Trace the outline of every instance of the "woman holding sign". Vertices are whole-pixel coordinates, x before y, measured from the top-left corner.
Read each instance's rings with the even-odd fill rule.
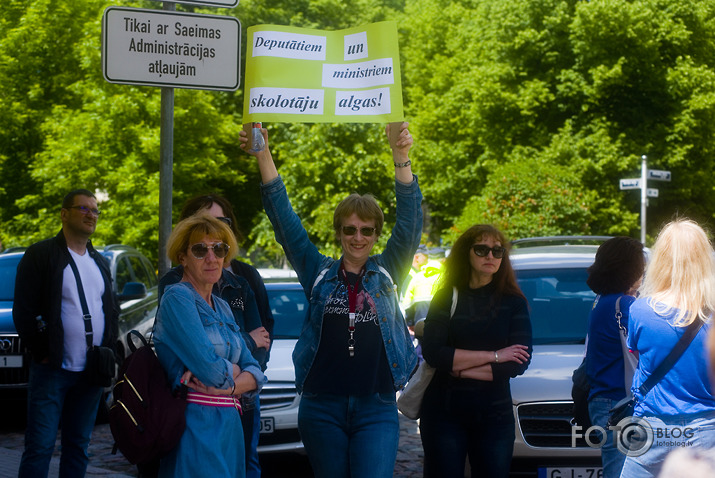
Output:
[[[413,142],[406,123],[392,123],[387,128],[395,170],[396,222],[383,253],[371,255],[372,249],[382,231],[384,218],[380,207],[371,195],[351,194],[340,203],[334,212],[333,227],[343,253],[339,260],[323,255],[311,241],[298,216],[293,210],[269,149],[267,130],[261,129],[266,147],[261,151],[251,153],[247,133],[241,132],[241,147],[257,158],[262,180],[261,188],[264,207],[273,226],[277,240],[282,246],[310,300],[306,322],[293,354],[297,389],[302,395],[299,413],[299,430],[316,477],[389,477],[393,475],[399,436],[399,426],[395,391],[403,387],[417,362],[410,336],[400,310],[397,284],[402,284],[407,276],[414,253],[418,246],[422,229],[421,194],[416,178],[412,173],[408,154]]]

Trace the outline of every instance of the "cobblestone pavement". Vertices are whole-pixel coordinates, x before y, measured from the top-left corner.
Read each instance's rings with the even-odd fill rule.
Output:
[[[128,478],[137,476],[135,467],[127,462],[120,453],[112,454],[113,439],[108,425],[104,424],[95,427],[89,448],[90,464],[87,474],[87,478]],[[423,453],[417,423],[400,415],[400,426],[401,430],[399,447],[394,476],[398,478],[416,478],[422,476],[422,467]],[[16,478],[23,446],[24,431],[21,427],[0,428],[0,478]],[[296,457],[287,457],[275,454],[265,458],[273,463],[265,469],[264,478],[306,478],[312,476],[305,459],[301,458],[304,464],[296,466],[294,462]],[[51,465],[50,478],[57,477],[59,462],[59,439]],[[276,460],[286,460],[283,471]]]

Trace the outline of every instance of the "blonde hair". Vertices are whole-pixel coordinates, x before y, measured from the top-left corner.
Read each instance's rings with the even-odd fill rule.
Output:
[[[652,256],[647,266],[644,280],[640,290],[641,295],[647,298],[649,304],[658,315],[667,315],[674,309],[678,309],[673,326],[685,327],[698,319],[706,321],[715,309],[715,268],[713,260],[713,249],[706,233],[697,223],[688,219],[676,219],[665,226],[660,232],[653,247]]]
[[[234,234],[229,226],[223,222],[205,213],[198,213],[179,222],[175,227],[167,241],[167,253],[170,260],[174,263],[180,263],[183,255],[186,254],[190,246],[207,236],[217,239],[229,245],[229,251],[223,261],[224,265],[228,264],[238,251],[238,246]]]

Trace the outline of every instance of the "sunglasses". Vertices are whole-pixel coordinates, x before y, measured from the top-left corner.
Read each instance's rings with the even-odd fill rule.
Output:
[[[493,258],[498,259],[503,258],[506,252],[506,248],[500,246],[496,246],[491,248],[486,245],[482,244],[476,244],[471,247],[477,257],[486,257],[491,251]]]
[[[375,227],[367,227],[367,226],[359,228],[355,226],[342,226],[342,231],[344,235],[349,236],[353,236],[357,233],[358,228],[362,236],[370,237],[375,233],[376,229]]]
[[[223,222],[229,226],[230,227],[232,227],[232,222],[231,218],[227,217],[217,217],[215,218]]]
[[[215,256],[220,259],[224,258],[228,253],[230,247],[227,243],[219,242],[212,245],[207,245],[204,243],[198,243],[191,246],[190,250],[193,257],[200,260],[205,258],[207,256],[209,249],[212,249]]]

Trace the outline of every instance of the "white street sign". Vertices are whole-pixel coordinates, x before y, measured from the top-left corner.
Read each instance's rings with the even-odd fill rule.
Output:
[[[641,182],[640,178],[633,178],[629,179],[621,179],[620,182],[620,189],[623,190],[636,189],[640,189],[641,187]]]
[[[102,26],[103,33],[102,55],[103,75],[108,82],[140,85],[234,91],[238,89],[240,81],[240,23],[236,17],[196,14],[179,12],[116,7],[108,7],[104,12]]]
[[[197,5],[201,5],[213,7],[227,7],[232,8],[237,6],[240,0],[209,0],[205,1],[199,0],[158,0],[161,1],[168,1],[172,3],[191,4]]]
[[[647,193],[647,197],[657,198],[659,195],[659,190],[654,188],[647,188],[646,195]]]
[[[652,169],[647,171],[648,174],[647,179],[650,179],[664,181],[671,181],[671,171],[656,170],[652,170]]]

